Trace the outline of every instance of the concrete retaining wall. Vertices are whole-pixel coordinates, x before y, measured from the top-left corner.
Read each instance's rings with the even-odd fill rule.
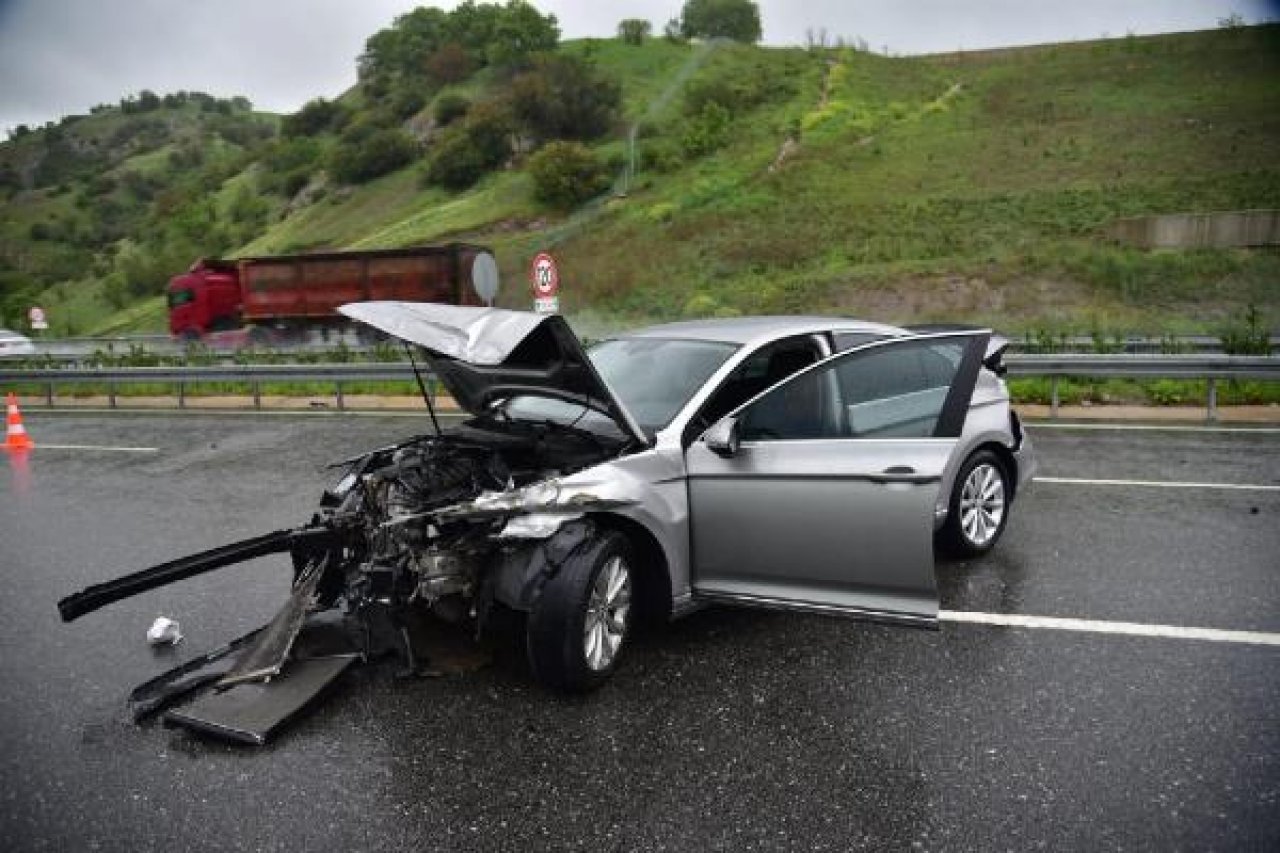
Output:
[[[1198,214],[1176,214],[1115,220],[1106,227],[1106,235],[1118,241],[1148,248],[1249,247],[1280,245],[1280,209],[1218,212]]]

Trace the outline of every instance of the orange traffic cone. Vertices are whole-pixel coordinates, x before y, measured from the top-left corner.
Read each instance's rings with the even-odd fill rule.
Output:
[[[13,393],[8,393],[7,398],[7,431],[4,446],[5,450],[24,450],[34,448],[35,444],[27,433],[23,424],[16,397]]]

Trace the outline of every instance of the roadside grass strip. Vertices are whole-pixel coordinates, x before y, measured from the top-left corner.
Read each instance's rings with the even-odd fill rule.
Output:
[[[1280,485],[1208,483],[1202,482],[1157,481],[1114,479],[1099,479],[1048,477],[1037,476],[1033,478],[1033,483],[1097,486],[1106,486],[1185,489],[1246,491],[1255,492],[1280,492]]]
[[[940,610],[938,614],[939,621],[1015,628],[1053,630],[1159,638],[1207,641],[1251,645],[1280,646],[1280,633],[1233,630],[1069,618]]]

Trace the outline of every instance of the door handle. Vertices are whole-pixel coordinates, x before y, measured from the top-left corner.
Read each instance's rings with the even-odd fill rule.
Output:
[[[892,483],[921,484],[939,481],[940,476],[918,473],[912,466],[899,465],[888,467],[878,474],[870,475],[869,479],[874,482],[881,483]]]

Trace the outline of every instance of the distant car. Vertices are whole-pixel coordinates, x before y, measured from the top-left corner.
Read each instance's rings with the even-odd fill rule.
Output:
[[[15,356],[31,356],[36,354],[36,348],[30,339],[23,335],[6,329],[0,329],[0,357]]]
[[[986,329],[911,330],[836,317],[758,317],[669,324],[622,335],[584,350],[563,317],[406,301],[345,304],[341,313],[425,350],[432,369],[469,420],[351,458],[310,524],[193,555],[76,593],[58,604],[67,621],[124,597],[263,554],[289,551],[295,571],[294,595],[223,685],[282,673],[305,614],[336,607],[355,621],[364,659],[376,652],[373,637],[401,637],[410,672],[418,667],[405,617],[414,609],[483,630],[498,605],[520,613],[533,675],[549,687],[573,691],[594,688],[615,671],[639,611],[661,618],[680,617],[707,603],[776,607],[925,627],[938,624],[933,542],[970,556],[991,550],[1006,529],[1012,502],[1034,473],[1035,459],[999,374],[1003,342]]]

